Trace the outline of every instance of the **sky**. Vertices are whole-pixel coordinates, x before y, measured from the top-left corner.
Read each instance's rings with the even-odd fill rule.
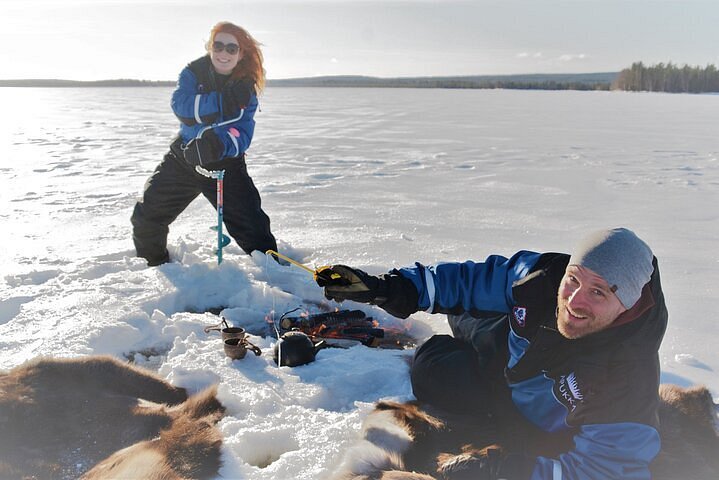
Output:
[[[719,37],[715,31],[719,20],[719,3],[715,0],[507,0],[442,1],[280,0],[204,0],[200,3],[171,0],[0,0],[0,79],[37,78],[57,78],[77,80],[132,78],[151,80],[175,80],[183,65],[204,54],[203,47],[212,24],[225,19],[243,26],[262,44],[269,79],[330,75],[364,75],[386,77],[539,73],[570,73],[618,71],[636,61],[702,65],[719,63]]]

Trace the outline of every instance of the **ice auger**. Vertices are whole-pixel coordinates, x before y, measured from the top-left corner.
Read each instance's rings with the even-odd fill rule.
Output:
[[[231,242],[231,238],[223,233],[223,220],[224,198],[224,177],[225,171],[223,170],[209,171],[197,165],[196,171],[201,174],[207,177],[216,179],[217,185],[217,226],[213,225],[210,229],[217,231],[217,249],[215,252],[217,256],[218,266],[222,261],[222,249]]]

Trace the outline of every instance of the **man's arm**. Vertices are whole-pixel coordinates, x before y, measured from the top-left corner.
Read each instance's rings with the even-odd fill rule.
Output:
[[[441,461],[439,467],[444,476],[453,478],[454,473],[461,472],[461,478],[517,480],[583,480],[587,479],[618,480],[649,480],[651,476],[649,465],[659,451],[659,434],[654,428],[638,423],[589,424],[580,428],[580,433],[574,436],[575,447],[572,451],[561,454],[556,458],[539,457],[533,458],[521,453],[512,451],[512,444],[507,448],[495,445],[480,450],[470,451],[468,455],[451,456]]]
[[[509,312],[513,306],[512,287],[513,283],[527,275],[540,257],[540,254],[527,251],[521,251],[509,258],[493,254],[483,262],[441,263],[435,266],[426,267],[418,263],[413,267],[400,269],[399,273],[413,282],[418,293],[418,309],[433,313],[457,313],[477,311]]]
[[[511,289],[514,282],[527,274],[540,257],[538,253],[522,251],[508,259],[500,256],[491,256],[484,262],[443,263],[428,268],[416,262],[415,266],[392,271],[379,277],[367,274],[363,271],[340,265],[328,267],[317,278],[319,285],[325,287],[325,297],[339,301],[348,300],[376,304],[393,315],[404,318],[422,309],[432,313],[458,313],[479,310],[502,312],[509,312],[513,303]],[[331,274],[337,274],[337,279],[330,278]]]
[[[647,425],[629,422],[625,423],[587,425],[580,427],[580,431],[574,438],[576,448],[555,458],[538,457],[530,480],[550,480],[561,479],[568,480],[592,478],[612,480],[613,479],[650,479],[649,463],[656,457],[660,449],[660,438],[657,430]]]

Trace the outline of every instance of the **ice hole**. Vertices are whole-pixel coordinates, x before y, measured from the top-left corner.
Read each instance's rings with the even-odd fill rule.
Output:
[[[270,465],[279,459],[282,454],[299,449],[299,445],[291,430],[276,430],[265,432],[257,432],[247,433],[238,441],[236,450],[241,458],[247,463],[262,469]]]

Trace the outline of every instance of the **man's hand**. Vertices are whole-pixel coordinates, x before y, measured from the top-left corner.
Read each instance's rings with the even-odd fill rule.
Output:
[[[315,274],[315,279],[318,285],[324,288],[324,294],[327,299],[338,301],[350,300],[363,303],[379,304],[385,301],[386,297],[380,295],[384,281],[378,277],[370,275],[358,269],[354,269],[344,265],[336,265],[319,268]]]
[[[200,138],[192,140],[187,146],[184,152],[185,161],[192,166],[204,166],[213,162],[219,161],[224,151],[224,147],[221,141],[213,130],[206,130]]]
[[[463,449],[463,453],[455,455],[451,454],[442,454],[438,456],[438,470],[443,480],[496,480],[499,467],[501,462],[502,452],[501,446],[493,445],[479,450],[466,446]]]
[[[534,466],[535,460],[519,453],[507,453],[505,449],[495,444],[478,450],[470,445],[463,447],[462,453],[457,455],[449,454],[441,454],[438,458],[438,471],[441,475],[443,480],[524,480],[530,477]]]
[[[342,265],[334,265],[320,268],[315,271],[315,279],[319,286],[324,287],[324,294],[327,299],[338,301],[349,300],[377,305],[392,315],[401,318],[406,318],[418,310],[418,292],[412,281],[404,277],[399,272],[394,271],[378,276],[369,275],[361,270]]]

